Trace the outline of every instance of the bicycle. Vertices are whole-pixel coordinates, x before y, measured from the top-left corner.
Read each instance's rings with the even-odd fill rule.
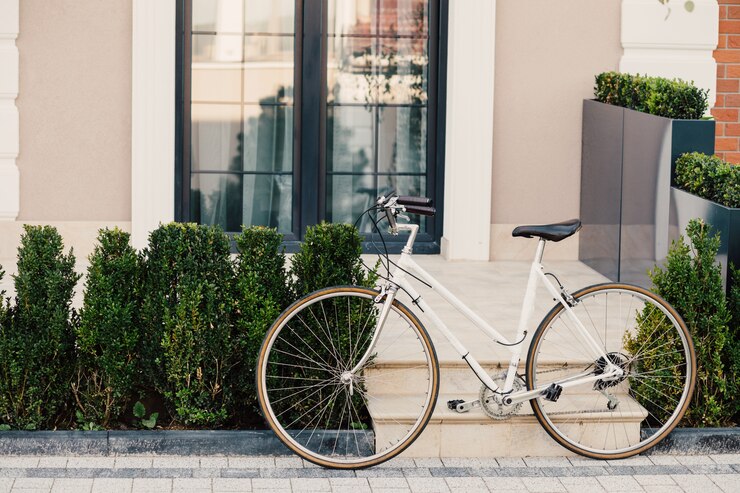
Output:
[[[429,198],[382,196],[366,215],[379,210],[389,223],[391,234],[410,233],[397,263],[385,254],[387,274],[375,289],[355,286],[336,286],[315,291],[289,306],[268,330],[258,358],[257,383],[260,406],[269,425],[288,448],[310,462],[330,468],[357,469],[376,465],[400,454],[421,434],[435,408],[439,387],[440,371],[433,343],[418,317],[396,297],[401,289],[448,340],[482,384],[478,400],[451,400],[446,405],[455,412],[481,410],[494,419],[513,417],[528,400],[536,418],[552,438],[571,452],[598,459],[620,459],[646,451],[667,436],[680,421],[691,399],[696,377],[696,361],[692,339],[680,315],[666,301],[641,287],[615,283],[598,284],[570,293],[553,273],[546,273],[541,262],[547,241],[563,241],[581,228],[579,219],[549,225],[516,227],[512,236],[539,239],[529,276],[516,335],[512,342],[498,332],[413,261],[411,252],[420,226],[396,221],[404,212],[430,216],[436,213]],[[414,288],[411,277],[431,287],[497,343],[509,349],[511,356],[507,370],[500,375],[490,376]],[[518,373],[538,283],[542,283],[557,302],[536,329],[528,350],[524,375]]]

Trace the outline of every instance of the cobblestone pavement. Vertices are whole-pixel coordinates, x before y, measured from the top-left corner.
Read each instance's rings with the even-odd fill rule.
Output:
[[[345,492],[357,493],[424,492],[461,492],[469,493],[495,491],[542,492],[702,492],[740,492],[740,454],[681,456],[656,455],[636,457],[620,461],[596,461],[580,458],[550,457],[479,459],[420,459],[400,458],[371,469],[359,471],[336,471],[319,468],[294,457],[174,457],[152,456],[88,457],[45,456],[41,457],[0,457],[0,492],[185,492]]]

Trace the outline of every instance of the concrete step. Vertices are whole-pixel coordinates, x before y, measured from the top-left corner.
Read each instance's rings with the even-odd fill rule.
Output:
[[[572,454],[549,437],[533,415],[530,403],[524,403],[518,413],[506,420],[495,420],[490,418],[479,408],[466,413],[459,413],[448,408],[447,402],[454,399],[473,400],[479,398],[477,393],[440,394],[429,423],[422,434],[403,455],[411,457],[479,457],[552,456]],[[594,391],[590,393],[572,394],[552,405],[556,414],[551,416],[556,425],[574,427],[585,436],[593,435],[614,437],[619,441],[634,440],[640,434],[640,424],[647,413],[638,403],[622,392],[617,395],[620,400],[620,413],[605,421],[606,399],[594,398]],[[419,399],[408,395],[393,394],[376,398],[368,405],[377,439],[381,442],[395,435],[396,429],[408,424],[418,417]],[[594,412],[574,413],[574,409],[583,409],[584,402]],[[617,437],[613,429],[621,430]]]

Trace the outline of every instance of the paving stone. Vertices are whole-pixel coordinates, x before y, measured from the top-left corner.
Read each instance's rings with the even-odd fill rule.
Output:
[[[673,456],[663,455],[652,455],[648,457],[654,465],[677,465],[681,464],[675,459],[677,458]]]
[[[503,457],[501,458],[496,458],[498,465],[503,468],[506,467],[510,468],[519,467],[526,467],[524,460],[520,458],[508,457]]]
[[[565,477],[575,476],[588,477],[606,475],[606,470],[604,467],[586,466],[579,467],[559,468],[542,468],[540,469],[545,476],[556,477],[567,476]]]
[[[372,468],[368,469],[359,470],[355,471],[356,477],[375,478],[379,477],[396,478],[403,478],[405,473],[400,469],[389,469],[391,468],[384,469],[380,468],[376,469]]]
[[[228,457],[229,468],[242,468],[247,469],[270,468],[275,468],[275,462],[274,458],[268,457]]]
[[[395,458],[380,464],[374,467],[374,469],[381,468],[412,468],[417,467],[415,462],[413,458],[403,457],[395,457]]]
[[[83,478],[56,478],[54,481],[51,491],[53,493],[83,493],[91,491],[93,484],[93,479]]]
[[[684,489],[677,485],[647,485],[643,487],[644,491],[648,493],[684,493]]]
[[[53,478],[17,478],[14,483],[13,486],[14,489],[43,489],[50,490],[53,484],[54,480]]]
[[[436,477],[462,477],[470,475],[469,469],[461,467],[430,467],[429,469],[431,476]]]
[[[170,492],[172,489],[172,479],[154,478],[134,478],[132,488],[132,493],[153,493]]]
[[[354,472],[347,470],[338,470],[314,468],[290,468],[286,469],[268,468],[259,469],[260,477],[269,478],[319,478],[342,477],[354,477]]]
[[[674,485],[676,484],[670,475],[637,475],[633,477],[639,484],[644,486],[649,485]]]
[[[633,475],[654,475],[689,474],[691,473],[689,467],[677,464],[673,465],[653,466],[636,466],[632,467],[633,471]],[[705,467],[703,466],[691,466],[694,467]]]
[[[424,467],[431,468],[433,467],[438,468],[445,467],[441,459],[437,458],[414,458],[414,461],[417,467]]]
[[[676,456],[675,458],[680,464],[688,466],[693,465],[699,465],[716,464],[709,456],[690,456]]]
[[[211,484],[212,482],[210,478],[176,478],[173,482],[173,492],[182,492],[211,491]]]
[[[49,456],[47,457],[40,457],[37,467],[44,468],[67,468],[68,457],[63,457]]]
[[[359,493],[371,493],[371,488],[367,479],[365,478],[330,478],[329,481],[333,492],[342,493],[346,492]]]
[[[199,460],[200,468],[211,468],[216,469],[225,468],[229,467],[228,461],[228,457],[200,457]]]
[[[406,478],[398,478],[378,477],[376,478],[367,478],[368,483],[374,492],[377,488],[409,488],[408,482]]]
[[[598,486],[591,486],[586,489],[580,486],[573,486],[565,485],[566,490],[570,493],[607,493],[605,489],[599,484]]]
[[[291,491],[291,484],[289,479],[267,478],[256,478],[252,480],[252,491],[268,491],[272,492],[283,491]]]
[[[491,457],[481,457],[476,459],[478,463],[478,468],[495,468],[500,467],[499,463],[495,458]]]
[[[8,457],[2,456],[0,459],[0,468],[28,468],[37,467],[40,459],[39,457]]]
[[[643,491],[643,489],[634,478],[625,475],[620,477],[604,476],[597,476],[597,479],[604,489],[608,492],[620,492],[625,491],[630,492],[639,491]]]
[[[533,478],[522,478],[522,482],[523,482],[528,491],[535,493],[565,493],[566,491],[565,487],[555,478],[531,477]]]
[[[483,467],[479,458],[442,458],[443,466],[449,468],[473,468],[477,469]],[[491,467],[491,464],[486,464],[485,467]]]
[[[246,493],[252,491],[252,480],[245,478],[214,478],[212,481],[212,485],[213,493],[229,493],[233,492]]]
[[[740,454],[718,454],[716,455],[710,455],[710,457],[715,463],[722,464],[740,464]]]
[[[301,492],[331,492],[332,489],[328,478],[294,478],[290,480],[292,491],[296,493]]]
[[[13,478],[0,478],[0,492],[5,493],[9,493],[11,490],[14,480]]]
[[[564,457],[527,457],[523,459],[525,463],[528,467],[569,467],[572,465],[568,459]]]
[[[260,470],[256,469],[234,468],[230,468],[226,469],[221,469],[221,477],[226,478],[256,478],[260,477]]]
[[[139,471],[144,471],[144,476],[151,478],[187,478],[192,477],[192,468],[173,468],[160,468],[142,469]]]
[[[525,491],[527,490],[521,478],[515,477],[483,477],[484,482],[489,489],[497,492],[501,490],[518,491]]]
[[[408,478],[408,483],[410,488],[413,493],[449,493],[449,488],[444,478]]]
[[[16,478],[27,477],[27,471],[34,469],[8,468],[0,468],[0,478]]]
[[[191,470],[193,478],[216,478],[221,477],[221,470],[223,469],[217,468],[198,468],[200,469],[195,469]]]
[[[636,470],[645,466],[606,466],[605,468],[607,475],[626,476],[630,476],[636,473]]]
[[[595,466],[604,465],[604,461],[589,458],[580,456],[573,457],[569,457],[568,459],[570,463],[574,466],[578,467],[587,466]]]
[[[495,470],[495,474],[502,477],[532,477],[545,476],[542,470],[538,468],[529,468],[523,467],[521,468],[502,468]]]
[[[303,460],[299,457],[277,457],[274,459],[276,468],[303,468]]]
[[[411,493],[411,489],[409,488],[378,488],[371,491],[374,493]]]
[[[589,491],[593,489],[601,488],[601,485],[598,480],[594,477],[565,476],[557,478],[561,484],[567,488],[572,486],[575,487],[581,487],[581,491]]]
[[[115,463],[115,458],[111,457],[73,457],[68,459],[67,464],[67,468],[107,468],[113,468]]]
[[[721,489],[708,477],[703,475],[672,475],[672,479],[687,493],[721,493]]]
[[[196,468],[200,467],[200,462],[198,457],[179,457],[166,456],[162,457],[152,457],[152,468]]]
[[[710,480],[718,486],[725,492],[735,492],[740,491],[740,477],[735,474],[710,474],[706,476],[708,476]]]
[[[92,493],[129,493],[132,489],[133,483],[133,479],[109,478],[97,478],[93,480]]]
[[[135,468],[139,469],[144,468],[152,468],[152,458],[144,457],[132,457],[120,456],[115,458],[115,468]]]
[[[470,490],[481,489],[485,489],[487,492],[487,487],[485,483],[482,478],[476,477],[451,477],[449,478],[444,478],[448,486],[451,490],[458,489]]]
[[[616,460],[609,460],[605,461],[608,465],[613,466],[650,466],[654,464],[648,456],[634,456],[628,458]]]

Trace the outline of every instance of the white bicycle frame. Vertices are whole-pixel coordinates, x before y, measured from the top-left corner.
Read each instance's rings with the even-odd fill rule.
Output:
[[[540,388],[528,391],[511,392],[523,349],[526,330],[535,307],[536,290],[540,280],[553,297],[561,303],[569,319],[577,328],[584,341],[593,352],[593,360],[596,361],[600,358],[608,364],[603,373],[596,375],[589,370],[554,383],[563,388],[581,385],[598,380],[617,378],[623,375],[623,370],[618,366],[611,363],[604,350],[595,340],[575,314],[563,293],[548,279],[541,264],[546,240],[540,239],[531,267],[514,344],[469,308],[412,259],[412,248],[420,226],[413,224],[397,224],[396,231],[408,231],[410,235],[401,255],[398,266],[391,275],[387,289],[384,293],[384,305],[379,316],[374,336],[367,352],[350,373],[355,373],[362,367],[370,356],[381,331],[388,313],[399,288],[407,292],[415,303],[431,320],[484,384],[493,392],[506,396],[503,401],[506,406],[529,400],[543,395],[545,388]],[[420,295],[408,279],[407,272],[416,276],[428,284],[448,302],[485,333],[509,349],[511,356],[503,388],[497,385],[468,350]],[[376,301],[383,301],[381,294]]]

